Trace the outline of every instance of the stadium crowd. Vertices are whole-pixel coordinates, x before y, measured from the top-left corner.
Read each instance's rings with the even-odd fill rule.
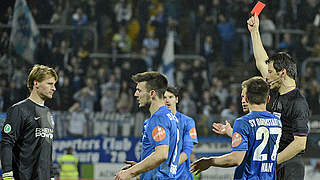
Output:
[[[47,65],[55,68],[59,76],[56,92],[53,99],[46,102],[51,109],[58,111],[73,111],[79,107],[81,112],[104,112],[135,113],[139,111],[133,96],[135,85],[130,79],[131,75],[144,71],[157,70],[160,64],[168,29],[175,31],[175,54],[200,54],[205,59],[185,60],[175,60],[175,85],[181,89],[179,107],[181,112],[194,118],[200,135],[210,135],[212,122],[232,121],[242,114],[240,99],[241,81],[253,75],[259,75],[254,63],[250,45],[249,32],[240,32],[241,28],[246,30],[246,21],[252,8],[256,1],[246,0],[116,0],[109,1],[101,0],[47,0],[45,1],[28,1],[33,16],[37,24],[70,25],[77,27],[91,26],[96,28],[98,35],[99,52],[113,54],[130,54],[130,58],[125,59],[91,58],[89,54],[93,52],[93,39],[91,34],[81,29],[71,31],[60,29],[41,30],[41,37],[35,55],[35,63]],[[287,51],[297,60],[300,70],[304,60],[311,57],[320,57],[320,0],[281,0],[279,1],[267,1],[267,6],[261,15],[261,22],[262,40],[269,53],[278,50]],[[30,65],[24,64],[22,60],[12,55],[9,50],[10,30],[1,27],[0,47],[1,51],[0,64],[0,111],[4,112],[13,104],[27,97],[26,80]],[[308,101],[312,114],[320,114],[320,65],[309,64],[304,72],[299,72],[298,84]],[[13,4],[7,4],[1,16],[1,24],[11,24],[13,15]],[[287,31],[281,34],[280,43],[276,44],[275,35],[271,32],[278,29],[302,30],[303,34],[293,34]],[[200,52],[195,51],[196,35],[200,36]]]

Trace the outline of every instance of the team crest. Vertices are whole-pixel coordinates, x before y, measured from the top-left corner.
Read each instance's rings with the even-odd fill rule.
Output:
[[[232,147],[236,147],[240,145],[242,141],[242,137],[241,134],[240,134],[236,132],[235,132],[232,137]]]
[[[191,128],[189,132],[189,134],[192,139],[196,139],[197,137],[196,129],[195,128]]]
[[[7,133],[11,132],[11,128],[12,129],[10,124],[6,124],[4,127],[4,132]]]
[[[152,136],[153,140],[157,141],[161,141],[161,140],[165,139],[166,135],[166,133],[165,129],[160,126],[156,126],[153,130],[152,132]]]

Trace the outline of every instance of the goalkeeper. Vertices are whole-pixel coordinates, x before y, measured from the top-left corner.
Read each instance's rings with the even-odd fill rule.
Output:
[[[28,78],[27,85],[31,93],[28,98],[10,107],[8,111],[6,120],[2,130],[1,153],[1,161],[3,173],[3,180],[48,180],[53,179],[52,162],[52,147],[54,128],[54,119],[48,107],[44,106],[45,99],[51,99],[56,89],[55,87],[58,77],[54,69],[41,65],[35,65],[31,71]]]

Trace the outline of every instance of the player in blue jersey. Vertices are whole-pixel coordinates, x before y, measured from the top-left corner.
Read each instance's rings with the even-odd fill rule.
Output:
[[[193,163],[190,171],[197,174],[204,170],[208,169],[210,166],[225,167],[239,166],[235,169],[234,179],[238,180],[247,179],[251,180],[256,179],[261,179],[266,180],[270,179],[275,180],[276,176],[277,151],[279,147],[279,143],[281,135],[281,129],[282,125],[279,118],[266,111],[266,104],[269,99],[269,87],[267,82],[261,77],[254,77],[244,82],[246,84],[246,88],[242,89],[245,95],[243,98],[247,101],[250,113],[236,120],[234,125],[232,139],[232,152],[223,156],[203,158]]]
[[[130,165],[124,168],[118,173],[116,175],[115,179],[120,180],[129,179],[138,176],[140,173],[140,179],[146,180],[157,179],[176,179],[175,176],[176,176],[179,158],[179,130],[177,124],[177,119],[168,108],[165,104],[163,97],[168,85],[168,82],[165,76],[157,72],[146,72],[142,73],[139,73],[133,76],[132,80],[137,83],[135,95],[139,102],[139,107],[143,107],[148,109],[151,115],[151,117],[145,121],[143,126],[142,149],[139,163],[132,162],[128,162]]]
[[[193,148],[193,145],[198,143],[196,130],[194,121],[192,118],[185,115],[177,111],[177,104],[179,100],[178,96],[179,92],[178,91],[175,87],[169,86],[166,91],[164,97],[166,104],[172,112],[178,119],[179,123],[178,124],[180,130],[180,134],[182,146],[182,148],[180,151],[179,164],[176,178],[179,179],[186,180],[190,180],[194,179],[192,173],[188,170],[190,170],[190,158],[189,158]]]

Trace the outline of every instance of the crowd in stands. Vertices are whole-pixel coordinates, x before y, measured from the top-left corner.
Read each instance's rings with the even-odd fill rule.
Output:
[[[130,79],[131,75],[144,71],[157,70],[160,64],[163,50],[168,31],[174,31],[175,54],[200,54],[205,59],[185,60],[175,61],[175,85],[181,89],[179,109],[196,120],[197,128],[201,128],[200,135],[208,135],[213,121],[234,120],[242,114],[240,99],[241,81],[254,75],[258,75],[251,50],[250,37],[246,23],[250,11],[257,1],[246,0],[92,0],[46,0],[42,1],[27,1],[37,24],[66,25],[71,25],[75,27],[95,27],[98,34],[98,52],[113,54],[130,54],[130,58],[91,58],[89,54],[93,52],[93,38],[90,33],[80,28],[71,31],[62,29],[51,29],[41,30],[41,37],[35,55],[35,63],[44,64],[55,68],[58,73],[57,91],[47,105],[55,111],[105,112],[134,113],[139,110],[134,97],[135,85]],[[320,114],[320,64],[310,64],[302,75],[301,68],[303,61],[311,57],[320,57],[320,0],[280,0],[278,1],[264,1],[267,5],[260,16],[260,28],[264,45],[269,54],[279,50],[289,52],[297,61],[299,70],[298,85],[302,90],[308,101],[312,114]],[[0,111],[5,112],[12,104],[27,97],[26,76],[30,66],[21,59],[12,55],[9,49],[10,30],[0,27]],[[0,20],[2,24],[12,24],[13,10],[13,4],[8,4]],[[274,32],[280,29],[303,30],[302,34],[293,34],[288,30],[280,36],[280,43],[276,44]],[[197,35],[199,36],[200,51],[196,51]]]

